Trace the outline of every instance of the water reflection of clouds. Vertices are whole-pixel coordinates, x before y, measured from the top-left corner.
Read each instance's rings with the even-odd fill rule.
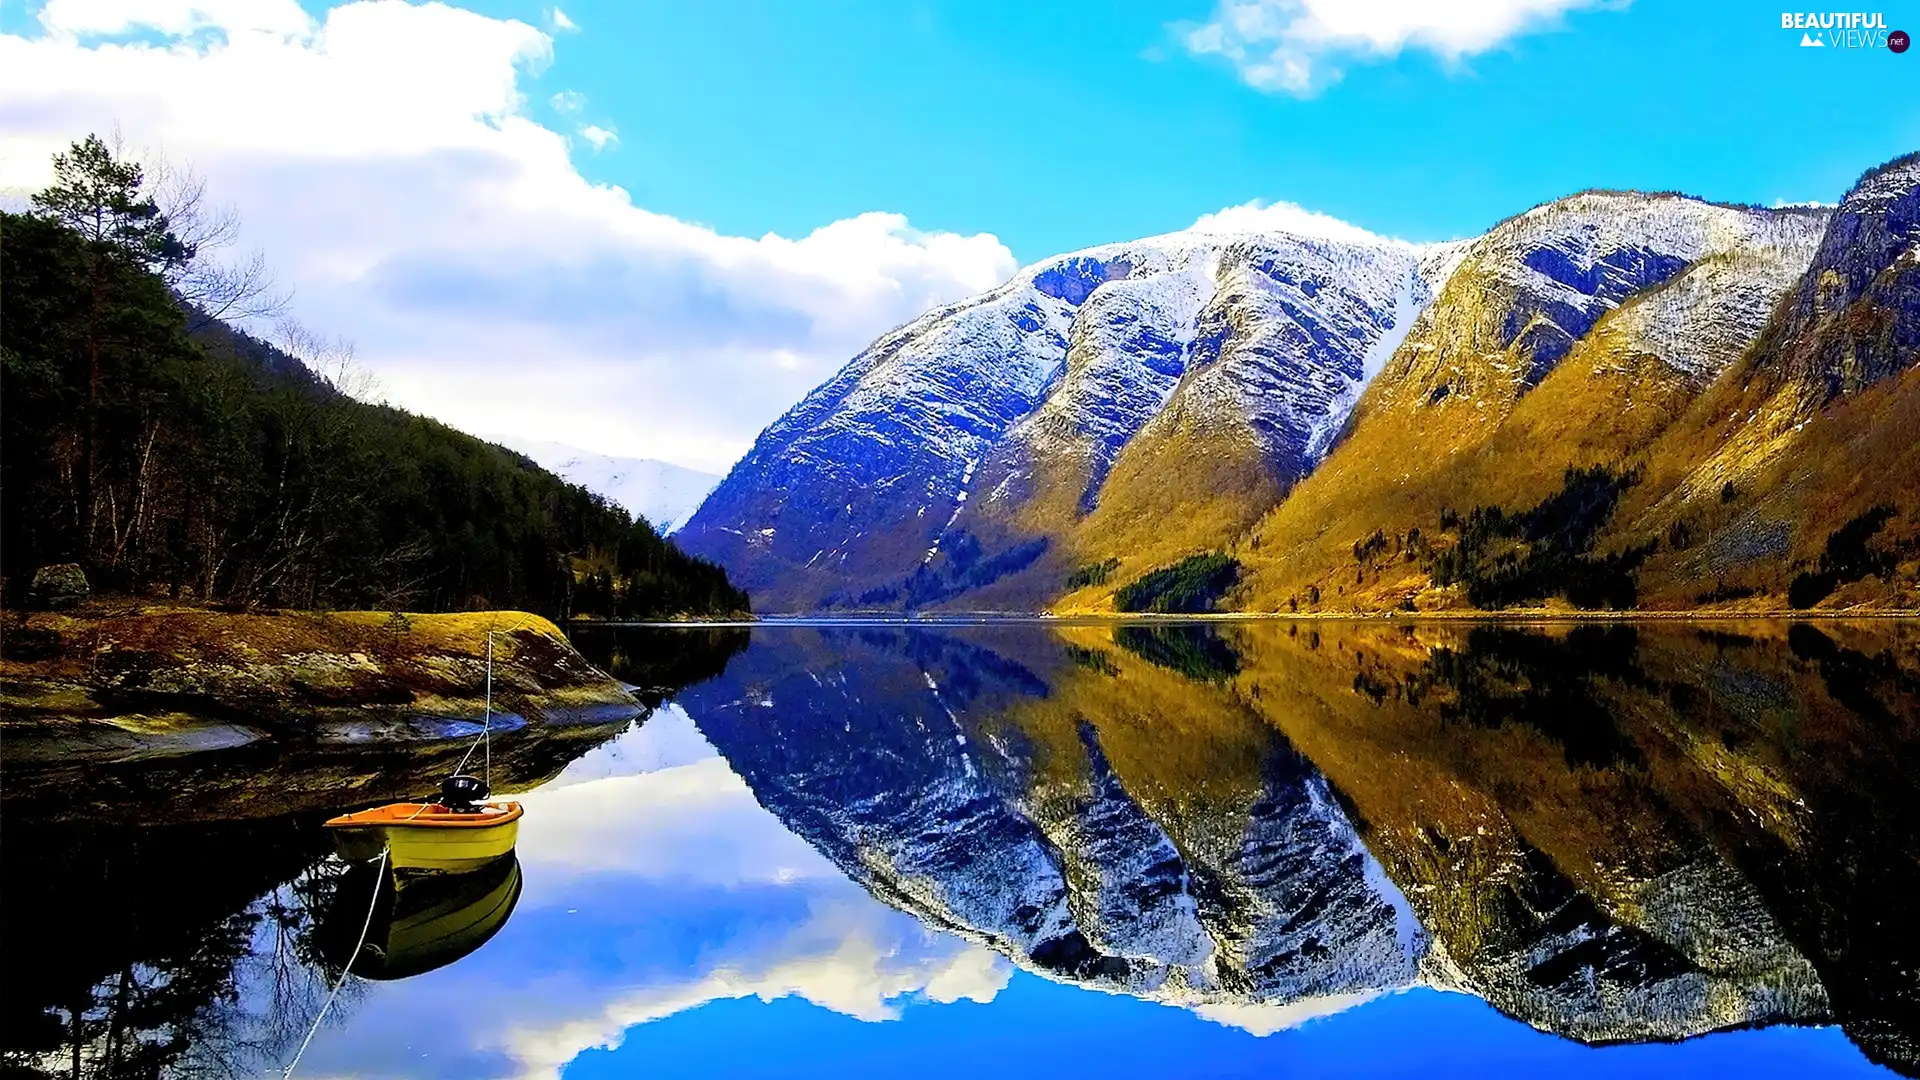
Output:
[[[519,846],[527,886],[519,907],[500,935],[476,953],[447,968],[398,983],[373,985],[352,1013],[318,1039],[307,1061],[308,1075],[442,1077],[555,1077],[580,1052],[619,1045],[635,1026],[724,999],[794,997],[868,1022],[895,1018],[908,1001],[989,1001],[1007,984],[1011,965],[991,951],[936,931],[874,900],[766,811],[678,710],[668,707],[645,724],[577,761],[553,784],[529,795]]]

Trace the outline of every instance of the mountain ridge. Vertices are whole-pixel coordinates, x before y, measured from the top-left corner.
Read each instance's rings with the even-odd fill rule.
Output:
[[[1514,214],[1478,237],[1432,245],[1280,233],[1183,232],[1042,259],[989,293],[938,308],[882,337],[768,430],[688,522],[679,539],[727,568],[770,610],[1113,611],[1139,599],[1122,588],[1205,556],[1230,562],[1223,584],[1173,602],[1203,609],[1262,611],[1450,610],[1549,606],[1780,608],[1794,574],[1817,573],[1826,537],[1873,507],[1888,504],[1868,573],[1835,584],[1840,601],[1920,605],[1920,508],[1884,474],[1807,523],[1769,521],[1704,582],[1685,583],[1675,556],[1715,526],[1708,500],[1730,489],[1729,514],[1791,482],[1773,473],[1756,487],[1705,476],[1757,470],[1775,451],[1744,450],[1739,471],[1717,466],[1702,411],[1725,399],[1758,349],[1795,354],[1757,370],[1821,396],[1781,414],[1839,422],[1837,454],[1899,459],[1893,447],[1850,450],[1862,425],[1905,417],[1920,319],[1912,203],[1920,175],[1910,156],[1871,170],[1837,208],[1760,208],[1667,193],[1585,191]]]

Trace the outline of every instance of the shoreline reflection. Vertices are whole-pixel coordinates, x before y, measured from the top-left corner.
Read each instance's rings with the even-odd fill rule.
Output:
[[[1920,1073],[1920,953],[1909,898],[1920,894],[1920,626],[1750,623],[1735,625],[1155,624],[766,627],[719,636],[666,629],[594,628],[597,649],[635,672],[670,667],[705,681],[668,691],[643,722],[542,760],[514,857],[468,875],[382,880],[370,942],[300,1069],[312,1076],[574,1079],[620,1074],[841,1076],[908,1068],[932,1077],[1053,1071],[1062,1056],[1115,1075],[1371,1074],[1614,1075]],[[17,792],[11,808],[58,807],[50,820],[13,812],[4,823],[6,981],[0,1058],[17,1076],[144,1077],[277,1072],[351,950],[376,882],[326,855],[322,805],[291,814],[156,826],[106,825],[63,792]],[[280,804],[208,758],[155,773],[218,786],[224,813]],[[128,772],[111,793],[119,808],[147,782]],[[387,759],[340,760],[342,775],[377,773]]]

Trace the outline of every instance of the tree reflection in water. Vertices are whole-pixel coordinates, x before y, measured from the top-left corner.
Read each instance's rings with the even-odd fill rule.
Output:
[[[82,775],[58,768],[8,771],[1,857],[0,953],[8,976],[0,982],[0,1077],[135,1078],[256,1076],[277,1071],[311,1025],[366,916],[372,871],[333,860],[320,822],[334,813],[435,784],[449,747],[388,745],[247,749],[92,769]],[[362,973],[399,979],[450,962],[480,946],[505,921],[519,895],[519,865],[510,857],[475,873],[395,889],[389,873],[371,940],[381,948],[355,965]],[[712,677],[746,641],[737,631],[676,638],[672,648],[644,651],[616,663],[619,676],[637,681],[649,710],[690,681]],[[626,728],[625,723],[595,729],[530,732],[495,741],[495,775],[506,791],[531,787]],[[366,987],[349,978],[334,1009],[347,1015]]]
[[[106,828],[73,824],[24,828],[11,822],[0,861],[7,884],[5,993],[3,1029],[7,1075],[107,1078],[254,1075],[271,1066],[310,1023],[325,989],[326,969],[314,944],[312,913],[329,897],[345,867],[321,860],[325,845],[312,821],[273,820],[174,827]]]

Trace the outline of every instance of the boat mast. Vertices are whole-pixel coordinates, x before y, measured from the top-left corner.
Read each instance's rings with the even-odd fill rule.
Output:
[[[494,630],[487,630],[485,709],[483,716],[483,739],[485,747],[484,779],[490,793],[491,790],[490,771],[491,758],[490,741],[491,691],[493,671],[493,640]]]

